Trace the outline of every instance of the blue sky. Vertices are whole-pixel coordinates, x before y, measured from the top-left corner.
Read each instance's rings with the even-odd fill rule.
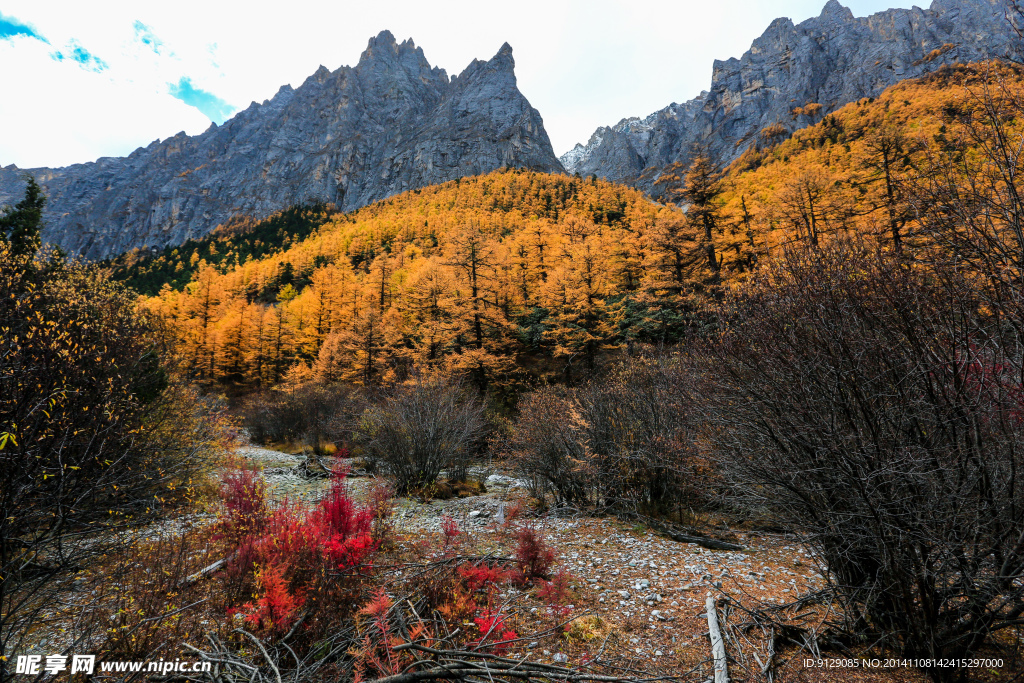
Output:
[[[0,12],[0,39],[11,39],[18,36],[22,36],[47,42],[37,31],[34,27],[21,21],[14,17],[9,17]]]
[[[213,94],[195,86],[187,76],[182,76],[177,83],[169,84],[169,95],[197,109],[212,121],[221,124],[238,108],[230,104]]]
[[[58,166],[120,155],[182,131],[195,135],[250,104],[273,96],[282,84],[298,85],[322,64],[333,70],[344,64],[355,64],[370,37],[387,28],[400,40],[412,37],[431,63],[455,75],[475,58],[488,59],[507,41],[513,46],[519,87],[541,113],[557,154],[585,141],[598,125],[610,125],[627,116],[644,116],[672,102],[687,101],[709,86],[713,60],[740,56],[776,16],[787,16],[797,22],[819,14],[826,0],[649,0],[642,4],[608,0],[522,0],[514,6],[468,0],[427,3],[405,0],[389,2],[294,0],[267,13],[223,0],[178,0],[174,3],[106,1],[100,5],[67,0],[5,0],[0,17],[0,68],[6,92],[30,92],[34,106],[24,107],[25,98],[0,98],[0,166]],[[907,0],[849,0],[845,3],[859,17],[894,6],[911,7]]]

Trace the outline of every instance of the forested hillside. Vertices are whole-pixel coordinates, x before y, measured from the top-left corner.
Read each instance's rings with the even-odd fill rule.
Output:
[[[316,204],[289,208],[261,221],[241,219],[230,222],[203,239],[189,240],[179,246],[154,251],[135,249],[105,262],[115,279],[122,281],[140,293],[149,296],[157,294],[165,283],[180,291],[191,280],[201,261],[219,268],[222,272],[246,262],[278,253],[296,241],[302,240],[327,221],[336,212],[326,205]]]
[[[717,204],[721,213],[713,239],[723,274],[742,273],[754,262],[792,243],[817,244],[829,237],[858,234],[876,238],[889,249],[924,247],[915,217],[925,210],[916,204],[927,186],[942,175],[965,175],[982,161],[984,150],[992,146],[991,131],[977,124],[988,111],[1005,121],[1009,135],[1024,125],[1014,114],[1014,104],[1024,98],[1024,71],[1019,66],[991,62],[982,64],[945,67],[921,79],[902,81],[875,99],[864,99],[846,106],[788,137],[783,126],[764,128],[753,145],[724,172]],[[665,187],[680,186],[687,169],[679,168],[664,180]],[[801,107],[794,109],[793,117],[809,115]],[[818,110],[812,108],[810,115],[817,119]]]
[[[211,265],[207,253],[221,251],[217,241],[191,255],[179,251],[174,269],[196,266],[190,282],[181,292],[168,285],[146,305],[169,321],[181,338],[181,350],[202,377],[275,385],[287,376],[371,382],[399,378],[412,367],[437,368],[469,373],[481,388],[524,381],[523,366],[571,376],[574,367],[590,368],[604,348],[630,341],[671,341],[678,332],[682,300],[692,284],[687,259],[695,245],[681,210],[652,203],[638,191],[600,181],[508,170],[408,193],[326,222],[314,235],[264,259],[236,263],[234,258]]]
[[[971,121],[983,106],[992,107],[1021,96],[1021,69],[995,63],[945,68],[923,79],[899,83],[877,99],[850,104],[787,139],[783,127],[769,128],[729,169],[721,169],[705,154],[666,179],[666,190],[683,208],[655,203],[636,190],[597,180],[508,169],[407,193],[349,214],[330,217],[323,207],[286,213],[250,233],[229,233],[114,270],[145,291],[165,287],[145,305],[170,322],[182,353],[199,377],[262,386],[310,380],[376,383],[403,379],[412,368],[432,368],[468,375],[480,389],[513,389],[540,377],[570,382],[592,369],[606,351],[635,343],[670,343],[702,319],[694,314],[703,295],[743,282],[758,263],[793,244],[819,245],[837,236],[860,235],[876,239],[884,249],[923,255],[928,245],[915,231],[924,187],[939,174],[966,173],[986,139],[972,137]],[[1022,125],[1010,116],[1008,131]]]

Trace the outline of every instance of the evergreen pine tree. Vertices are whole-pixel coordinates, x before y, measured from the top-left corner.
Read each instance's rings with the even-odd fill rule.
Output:
[[[40,233],[42,222],[42,212],[46,199],[34,178],[25,175],[27,185],[24,198],[14,206],[5,206],[0,212],[0,240],[10,243],[12,253],[20,255],[32,255],[40,248]]]
[[[716,255],[714,232],[720,220],[719,198],[724,189],[721,182],[722,173],[706,153],[698,153],[688,168],[682,196],[689,204],[688,217],[696,227],[703,229],[703,245],[706,255],[708,268],[717,275],[720,269],[720,263]]]

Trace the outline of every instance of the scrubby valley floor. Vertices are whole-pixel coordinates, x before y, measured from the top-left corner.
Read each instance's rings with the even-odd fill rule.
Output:
[[[804,665],[806,658],[841,659],[845,657],[809,642],[799,648],[791,644],[772,654],[757,629],[742,629],[743,611],[772,612],[783,622],[795,615],[800,626],[821,624],[829,614],[828,602],[813,599],[825,586],[819,565],[792,535],[718,528],[744,550],[721,551],[672,540],[642,525],[565,510],[515,514],[533,502],[526,484],[495,464],[472,467],[471,478],[484,483],[485,492],[444,500],[403,497],[395,501],[392,536],[396,549],[420,548],[420,560],[437,560],[447,524],[450,538],[453,519],[457,528],[447,558],[511,558],[515,543],[510,527],[529,525],[556,551],[554,570],[568,573],[568,589],[559,607],[539,598],[536,590],[505,585],[498,594],[519,636],[500,652],[504,657],[573,668],[595,663],[623,678],[710,681],[713,669],[706,609],[706,597],[716,598],[725,635],[732,681],[763,680],[752,674],[774,655],[777,667],[776,681],[876,681],[880,683],[924,683],[928,676],[912,667],[821,669]],[[235,463],[262,471],[272,506],[299,501],[314,503],[328,492],[330,479],[304,474],[304,455],[249,445],[237,448]],[[121,579],[101,589],[102,572],[68,582],[65,605],[72,612],[90,601],[124,600],[130,584]],[[213,510],[170,519],[143,530],[141,541],[165,543],[186,531],[203,537],[219,517]],[[55,628],[39,629],[25,653],[46,654],[69,647],[72,633],[58,612],[47,619]],[[378,581],[397,598],[426,563],[398,561],[378,566]],[[356,471],[344,481],[350,496],[356,503],[368,503],[375,478]],[[209,611],[195,622],[199,629],[217,630],[225,616]],[[208,548],[197,553],[192,549],[189,573],[215,559]],[[992,670],[972,680],[1010,680],[1013,672]],[[352,460],[323,458],[326,466],[353,470]],[[191,641],[203,643],[203,633],[194,633]]]
[[[705,597],[730,598],[749,609],[772,609],[807,599],[824,587],[818,564],[791,535],[731,530],[728,535],[745,550],[720,551],[671,540],[640,524],[633,524],[611,517],[593,517],[573,511],[550,510],[545,514],[525,516],[519,520],[537,529],[557,552],[556,566],[570,574],[570,601],[557,614],[530,596],[511,589],[501,594],[534,622],[519,625],[521,633],[547,633],[520,640],[504,656],[570,666],[585,664],[596,658],[615,662],[624,675],[643,677],[665,676],[697,681],[709,680],[712,671]],[[397,499],[394,517],[399,544],[423,544],[442,535],[442,519],[451,518],[458,524],[460,552],[466,555],[508,557],[512,542],[500,523],[509,510],[527,505],[531,498],[525,482],[507,474],[498,464],[473,468],[470,474],[486,485],[485,493],[446,500]],[[300,499],[313,502],[326,489],[328,479],[311,478],[301,473],[302,455],[246,445],[237,454],[263,468],[270,494],[277,502]],[[928,677],[909,667],[884,670],[804,668],[802,660],[813,655],[792,648],[775,656],[783,660],[793,658],[778,680],[837,681],[925,681]],[[374,478],[354,475],[346,482],[353,500],[365,501]],[[732,680],[746,680],[733,661]],[[388,575],[399,580],[407,570],[398,567]],[[820,605],[796,611],[823,612]],[[573,622],[586,625],[573,630]],[[840,656],[821,652],[824,658]]]

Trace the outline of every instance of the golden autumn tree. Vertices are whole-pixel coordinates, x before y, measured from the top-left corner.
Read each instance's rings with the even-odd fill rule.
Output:
[[[787,182],[775,195],[777,214],[792,225],[800,238],[804,239],[813,246],[818,246],[823,234],[833,232],[844,224],[847,205],[840,193],[839,182],[833,173],[824,167],[815,165],[808,168]]]
[[[215,368],[216,338],[214,331],[215,323],[219,316],[218,308],[223,294],[222,283],[215,268],[201,261],[195,275],[185,290],[186,294],[184,306],[189,325],[186,347],[192,360],[192,366],[199,375],[205,377],[213,376]]]
[[[720,197],[723,191],[721,182],[722,173],[706,152],[700,152],[692,160],[687,170],[685,183],[681,195],[687,206],[687,216],[700,235],[708,269],[716,275],[722,267],[716,253],[715,238],[721,222],[720,208]]]
[[[860,162],[867,182],[875,187],[875,205],[884,210],[886,223],[894,251],[902,255],[904,228],[911,217],[904,190],[904,179],[912,164],[911,157],[921,145],[907,137],[903,128],[890,124],[885,124],[865,136]]]
[[[567,375],[573,358],[580,356],[588,370],[593,370],[598,351],[608,346],[613,331],[607,300],[613,291],[609,274],[609,255],[600,235],[592,234],[579,242],[567,245],[563,265],[553,273],[547,285],[552,316],[552,327],[546,334],[554,343],[555,356],[566,360]]]

